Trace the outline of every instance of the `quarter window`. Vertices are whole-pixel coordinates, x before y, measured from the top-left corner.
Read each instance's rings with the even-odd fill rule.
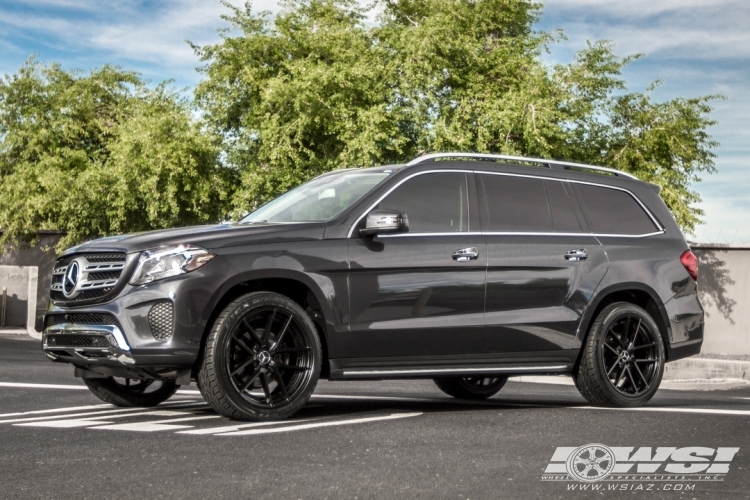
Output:
[[[603,187],[580,184],[571,184],[577,193],[585,218],[591,232],[601,234],[615,234],[636,235],[652,233],[658,230],[651,219],[644,211],[638,202],[627,192]]]
[[[469,231],[468,198],[468,190],[467,175],[463,173],[433,173],[419,175],[404,182],[378,204],[378,209],[395,210],[406,213],[409,223],[409,233],[458,232],[464,232]]]

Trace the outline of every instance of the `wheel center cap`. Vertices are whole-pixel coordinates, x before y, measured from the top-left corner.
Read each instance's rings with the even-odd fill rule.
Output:
[[[622,362],[627,362],[629,361],[631,356],[630,355],[627,351],[622,351],[620,354],[620,358]]]
[[[271,355],[266,351],[261,351],[257,356],[258,361],[262,364],[265,365],[269,364],[271,361]]]

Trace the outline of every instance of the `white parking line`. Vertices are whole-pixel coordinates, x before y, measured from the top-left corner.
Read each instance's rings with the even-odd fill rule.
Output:
[[[177,434],[190,434],[194,435],[217,434],[236,431],[246,428],[266,426],[277,425],[287,425],[291,423],[305,422],[307,421],[320,420],[323,418],[319,418],[315,419],[307,419],[287,421],[256,422],[248,424],[242,424],[225,426],[215,427],[185,431],[178,431]]]
[[[128,423],[122,424],[106,425],[94,427],[94,429],[135,431],[140,432],[152,432],[188,428],[193,427],[190,425],[173,425],[173,423],[200,420],[221,418],[221,415],[209,415],[207,416],[197,416],[175,419]]]
[[[50,389],[59,389],[82,390],[88,390],[88,387],[84,385],[71,385],[49,384],[38,384],[24,383],[4,382],[0,382],[0,387],[25,388]]]
[[[707,414],[726,415],[750,416],[750,411],[746,410],[737,410],[719,409],[707,408],[703,409],[699,408],[680,408],[658,407],[617,408],[616,408],[582,406],[580,407],[570,407],[568,408],[585,409],[605,410],[626,411],[664,412],[679,413]]]
[[[164,410],[157,410],[155,411],[140,412],[112,415],[103,415],[86,418],[71,419],[66,416],[61,419],[18,423],[14,424],[15,426],[34,427],[62,428],[85,427],[95,426],[107,424],[111,424],[114,422],[102,421],[101,419],[109,420],[122,418],[147,416],[151,417],[158,416],[176,416],[189,415],[192,413],[186,412],[180,412]]]
[[[102,404],[96,405],[83,406],[60,408],[55,409],[41,410],[22,412],[16,413],[0,414],[0,418],[16,417],[20,416],[40,414],[57,413],[65,412],[70,411],[77,411],[84,410],[97,409],[114,408],[114,406],[109,404]]]
[[[385,416],[354,419],[296,425],[263,429],[242,430],[235,432],[223,433],[217,435],[221,436],[243,436],[287,432],[323,427],[347,425],[361,423],[407,418],[422,415],[421,411],[413,413],[398,413]]]
[[[89,417],[94,418],[98,416],[130,412],[129,415],[137,415],[146,413],[154,410],[151,408],[121,408],[123,409],[118,409],[90,412],[78,413],[63,415],[58,415],[38,417],[25,418],[5,420],[1,420],[0,424],[10,423],[14,424],[17,423],[39,421],[58,419],[61,417],[67,418],[76,417]],[[182,406],[176,407],[177,409],[198,406],[206,406],[206,403],[181,403]],[[171,405],[170,408],[175,408]]]

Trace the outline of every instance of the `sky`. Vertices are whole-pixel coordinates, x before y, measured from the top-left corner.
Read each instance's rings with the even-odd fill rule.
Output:
[[[642,53],[646,56],[627,67],[623,76],[630,90],[642,91],[655,79],[663,82],[653,95],[656,100],[722,94],[727,100],[714,102],[713,118],[719,122],[709,131],[721,145],[715,149],[717,173],[705,176],[695,187],[704,200],[699,205],[706,213],[703,223],[689,239],[702,242],[750,244],[750,110],[750,2],[742,0],[547,0],[537,30],[562,29],[568,39],[551,46],[544,59],[551,64],[571,62],[575,52],[585,46],[587,40],[609,39],[614,41],[619,55]],[[65,68],[91,69],[109,63],[136,70],[155,83],[172,79],[175,86],[189,90],[201,79],[195,68],[200,64],[186,40],[200,45],[218,41],[217,29],[228,26],[220,17],[229,11],[217,0],[1,0],[0,5],[0,74],[13,74],[33,54],[46,63],[59,62]],[[271,0],[255,0],[253,10],[279,11],[278,2]],[[242,0],[230,0],[238,6]]]

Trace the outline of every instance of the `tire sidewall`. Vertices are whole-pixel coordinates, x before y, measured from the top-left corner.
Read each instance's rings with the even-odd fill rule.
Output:
[[[283,418],[293,413],[306,404],[316,386],[319,377],[321,366],[321,349],[316,327],[310,318],[299,305],[282,295],[269,292],[255,292],[248,295],[228,306],[233,308],[221,323],[215,326],[214,331],[209,340],[214,344],[213,366],[220,389],[228,401],[235,409],[251,418]],[[227,340],[239,322],[249,313],[258,308],[267,306],[280,308],[292,312],[297,320],[302,324],[305,336],[312,349],[313,359],[313,366],[306,386],[293,402],[275,408],[263,408],[252,405],[237,390],[232,383],[226,369],[227,354],[226,350]]]
[[[596,331],[592,332],[592,338],[595,356],[594,362],[597,375],[603,382],[604,389],[608,392],[608,396],[616,406],[623,407],[639,406],[650,400],[658,390],[663,375],[665,364],[665,352],[664,343],[659,328],[651,316],[643,309],[635,305],[626,303],[617,303],[609,306],[602,311],[603,320],[597,326]],[[614,388],[607,375],[602,359],[601,352],[606,333],[612,324],[626,314],[638,315],[653,333],[655,338],[657,354],[659,359],[659,364],[657,372],[649,389],[636,396],[629,397],[622,394]]]

